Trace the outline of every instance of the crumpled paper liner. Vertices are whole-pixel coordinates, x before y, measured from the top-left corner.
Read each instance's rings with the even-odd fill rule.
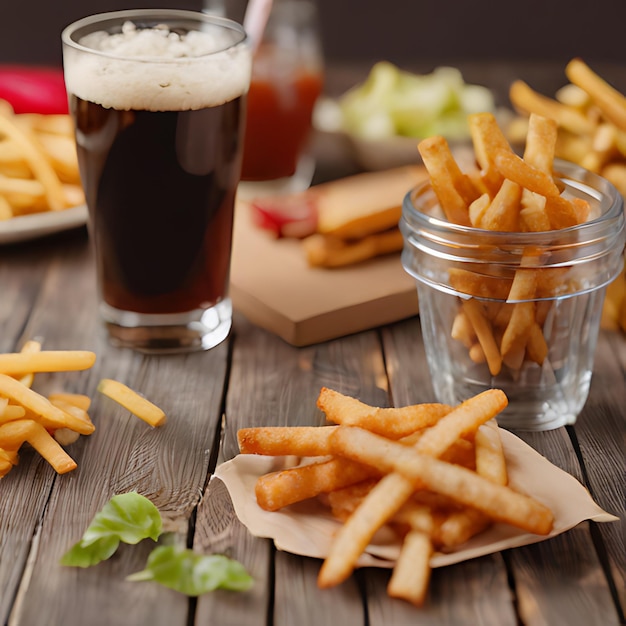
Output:
[[[509,486],[515,490],[532,496],[552,510],[555,518],[552,532],[546,536],[531,534],[505,524],[496,524],[448,553],[435,553],[431,559],[431,567],[440,567],[514,547],[535,543],[564,532],[586,520],[601,522],[617,521],[618,518],[605,512],[594,502],[586,488],[571,475],[555,466],[516,436],[506,430],[500,429],[509,475]],[[315,499],[296,504],[275,512],[268,512],[258,506],[254,492],[256,480],[260,475],[289,466],[289,458],[252,455],[239,455],[233,459],[218,466],[214,475],[225,483],[231,497],[237,517],[254,536],[273,539],[277,549],[300,555],[324,559],[328,553],[331,543],[340,523],[330,515],[329,510]],[[394,533],[378,532],[359,560],[358,566],[394,567],[401,545]]]

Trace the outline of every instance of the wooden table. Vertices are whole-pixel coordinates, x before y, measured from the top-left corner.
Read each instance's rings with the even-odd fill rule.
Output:
[[[37,375],[35,388],[42,393],[60,389],[91,395],[96,432],[69,447],[79,469],[59,477],[32,449],[23,448],[19,465],[0,481],[0,621],[14,626],[155,625],[277,626],[445,624],[605,626],[624,623],[626,566],[623,535],[626,341],[622,333],[602,331],[589,399],[575,426],[542,433],[518,433],[527,443],[586,485],[600,506],[621,518],[621,523],[584,523],[554,539],[434,570],[427,605],[421,610],[386,596],[387,570],[363,569],[340,587],[322,591],[315,586],[320,561],[276,551],[269,540],[252,537],[236,518],[223,483],[209,479],[217,463],[237,455],[237,428],[253,425],[317,425],[325,420],[314,404],[321,386],[328,386],[377,406],[396,406],[434,400],[423,351],[418,317],[306,348],[295,348],[237,315],[230,339],[210,352],[152,358],[110,346],[98,319],[92,258],[85,228],[41,240],[0,248],[0,352],[17,351],[26,339],[41,338],[46,349],[87,349],[97,353],[96,365],[86,372]],[[144,567],[151,542],[121,547],[110,560],[85,570],[59,566],[59,559],[111,495],[136,490],[153,500],[178,541],[202,552],[222,552],[242,561],[256,579],[253,589],[247,593],[215,592],[191,600],[156,584],[125,582],[125,576]],[[167,426],[154,430],[94,391],[102,377],[113,377],[140,391],[168,412]]]

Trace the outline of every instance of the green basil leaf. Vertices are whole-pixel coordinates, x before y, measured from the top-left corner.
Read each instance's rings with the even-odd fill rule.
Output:
[[[162,529],[162,519],[158,510],[150,500],[135,492],[131,492],[115,496],[96,514],[79,542],[61,557],[61,564],[82,567],[88,567],[108,558],[114,553],[120,542],[135,544],[146,538],[150,538],[156,541],[160,536]]]
[[[197,596],[219,588],[234,591],[245,591],[252,586],[253,580],[242,564],[223,555],[200,555],[191,550],[173,546],[161,546],[154,549],[149,556],[147,564],[145,569],[126,578],[131,581],[154,581],[189,596]]]
[[[86,568],[96,564],[107,559],[114,554],[120,542],[118,538],[113,536],[108,536],[95,541],[90,544],[83,546],[81,541],[78,542],[62,556],[60,563],[63,565]]]

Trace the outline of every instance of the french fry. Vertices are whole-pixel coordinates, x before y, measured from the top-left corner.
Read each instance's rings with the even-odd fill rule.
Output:
[[[579,57],[570,61],[565,68],[565,72],[569,80],[589,94],[593,101],[601,110],[605,117],[622,130],[626,132],[626,98],[597,74],[585,63]]]
[[[23,375],[28,373],[45,372],[76,371],[92,368],[96,358],[95,353],[88,351],[79,351],[61,350],[59,351],[38,351],[0,354],[0,372],[9,375]]]
[[[397,472],[418,487],[425,486],[429,489],[447,496],[459,503],[477,509],[495,520],[504,522],[531,533],[545,536],[552,529],[553,515],[547,507],[527,495],[516,492],[505,486],[494,483],[460,466],[452,465],[420,453],[416,450],[384,438],[357,427],[341,426],[333,435],[333,445],[342,456],[392,472]]]
[[[7,405],[0,413],[0,423],[11,421],[22,418],[26,416],[26,411],[23,406],[13,405]]]
[[[386,408],[372,407],[354,398],[342,394],[326,387],[322,387],[316,405],[325,413],[327,420],[339,424],[357,425],[392,438],[400,438],[420,429],[433,425],[445,415],[451,411],[452,407],[437,403],[417,405],[399,408]]]
[[[476,473],[488,479],[492,482],[503,485],[508,484],[508,474],[497,422],[494,420],[490,420],[478,428],[474,436],[476,461]]]
[[[61,182],[56,172],[41,150],[18,125],[13,122],[10,117],[0,114],[0,133],[9,138],[17,144],[24,155],[24,159],[28,164],[33,174],[43,187],[46,199],[51,211],[66,209],[65,199]]]
[[[87,411],[89,410],[91,403],[91,399],[88,395],[81,394],[62,392],[56,392],[48,395],[48,399],[53,403],[56,401],[61,401]]]
[[[6,101],[0,100],[0,189],[0,219],[4,220],[29,214],[47,211],[57,211],[84,203],[85,199],[80,180],[72,120],[69,115],[16,114]]]
[[[153,427],[159,427],[166,423],[166,416],[162,409],[146,399],[130,388],[122,383],[111,379],[102,379],[99,383],[97,389],[99,392],[113,400]]]
[[[258,505],[265,510],[274,511],[309,498],[360,482],[376,474],[376,470],[344,459],[334,458],[330,460],[294,467],[265,475],[258,480],[255,487],[255,493]]]
[[[457,177],[463,176],[456,165],[451,170],[448,165],[451,160],[454,164],[454,159],[450,159],[445,156],[449,151],[436,150],[432,138],[419,141],[418,148],[430,177],[432,186],[438,198],[442,210],[449,221],[463,225],[470,225],[469,214],[469,205],[479,194],[468,202],[466,199],[467,195],[458,190],[473,183],[464,177],[462,185]]]
[[[521,187],[546,197],[558,197],[560,192],[551,175],[530,165],[517,155],[508,151],[501,151],[495,155],[494,163],[496,167],[505,178],[516,183]]]
[[[515,80],[510,87],[509,94],[511,102],[517,110],[528,114],[534,113],[556,121],[559,126],[575,134],[586,134],[592,132],[593,124],[581,112],[555,100],[542,95],[535,91],[524,81]]]
[[[462,172],[450,150],[448,143],[442,136],[432,136],[421,141],[418,146],[419,151],[425,166],[432,178],[436,178],[445,175],[449,176],[453,186],[464,202],[468,206],[482,194],[476,187],[469,176]]]
[[[522,187],[518,184],[510,180],[505,179],[489,205],[482,214],[476,225],[477,227],[495,231],[514,232],[519,230],[519,218],[521,206]]]
[[[22,346],[21,353],[27,354],[39,352],[41,349],[41,342],[33,340],[29,340]],[[34,381],[34,372],[30,372],[22,375],[19,379],[24,385],[31,388]]]
[[[502,357],[489,322],[485,316],[481,306],[480,302],[474,299],[462,300],[463,310],[470,321],[477,337],[489,368],[491,375],[496,376],[500,373],[502,365]]]
[[[387,588],[388,595],[393,598],[399,598],[410,602],[419,608],[423,605],[427,593],[431,571],[429,562],[433,549],[430,537],[425,533],[419,530],[411,530],[404,539],[399,557],[394,567],[392,575]]]
[[[53,405],[45,398],[6,374],[0,373],[0,394],[11,399],[36,415],[59,427],[63,426],[67,427],[67,414],[63,411]]]
[[[495,196],[501,186],[504,179],[502,175],[495,166],[494,156],[500,152],[512,151],[510,145],[501,130],[494,115],[490,113],[476,113],[468,116],[468,123],[477,162],[481,170],[481,178],[491,197]]]
[[[256,454],[272,456],[288,455],[307,456],[322,456],[330,454],[330,435],[337,426],[328,426],[324,427],[254,427],[239,429],[237,436],[240,452],[244,454]]]
[[[0,426],[0,448],[16,450],[26,441],[42,455],[59,474],[64,474],[78,467],[75,462],[63,449],[46,430],[42,425],[33,420],[24,419],[6,423]]]

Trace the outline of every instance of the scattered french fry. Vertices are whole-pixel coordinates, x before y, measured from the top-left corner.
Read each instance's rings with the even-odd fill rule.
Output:
[[[0,354],[0,372],[9,375],[23,375],[27,373],[69,371],[77,371],[91,368],[97,359],[95,353],[88,351],[61,351],[43,351]]]
[[[166,416],[163,410],[121,382],[110,379],[102,379],[99,383],[97,389],[99,392],[113,400],[150,425],[154,427],[162,426],[166,421]]]

